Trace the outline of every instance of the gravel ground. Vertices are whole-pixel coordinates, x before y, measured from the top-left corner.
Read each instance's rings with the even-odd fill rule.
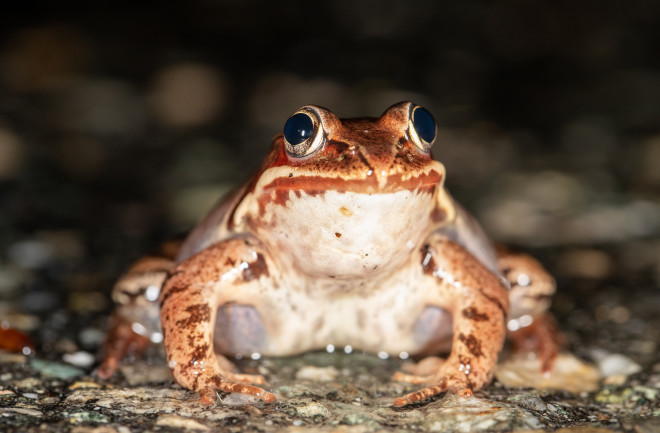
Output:
[[[660,26],[660,2],[634,0],[626,3],[525,1],[476,2],[325,2],[312,9],[307,2],[200,2],[91,9],[82,3],[14,7],[0,15],[0,320],[2,345],[13,336],[31,338],[34,354],[0,351],[0,430],[52,432],[235,431],[457,431],[660,432],[660,162]],[[493,238],[534,254],[557,278],[559,290],[552,307],[570,343],[569,372],[553,384],[571,390],[537,390],[526,359],[502,362],[496,381],[467,401],[446,394],[412,407],[393,409],[390,401],[415,386],[389,380],[404,361],[359,353],[312,353],[293,358],[240,361],[242,370],[263,373],[279,402],[269,405],[226,395],[217,408],[201,410],[193,394],[172,383],[158,347],[105,383],[92,376],[111,305],[109,293],[114,280],[129,263],[158,244],[189,229],[222,193],[248,177],[266,153],[271,139],[294,110],[308,102],[326,106],[343,117],[379,114],[390,105],[407,98],[432,110],[440,127],[434,155],[445,164],[451,193],[479,218]],[[569,388],[592,383],[590,390]]]

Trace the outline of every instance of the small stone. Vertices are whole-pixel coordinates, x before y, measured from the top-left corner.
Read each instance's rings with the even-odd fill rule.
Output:
[[[32,277],[32,275],[27,271],[17,266],[5,265],[0,268],[0,295],[7,295],[13,292],[18,292],[21,288],[26,286]]]
[[[607,351],[596,349],[591,351],[591,357],[595,360],[602,375],[607,377],[617,375],[621,375],[628,376],[637,373],[641,370],[641,366],[629,358],[621,354],[607,352]]]
[[[81,344],[86,347],[96,347],[100,345],[104,341],[105,335],[105,331],[97,328],[86,328],[79,333],[79,339]]]
[[[313,402],[301,407],[296,407],[297,415],[304,417],[315,417],[319,416],[324,418],[328,418],[331,414],[331,413],[325,406],[317,402]]]
[[[28,358],[27,356],[23,354],[5,352],[0,350],[0,364],[7,363],[16,363],[21,364],[27,362]],[[2,376],[0,376],[0,379],[2,379]]]
[[[9,246],[7,253],[11,262],[23,268],[32,269],[37,269],[43,267],[53,259],[53,252],[52,247],[45,242],[35,239],[27,239],[25,240],[19,241]]]
[[[229,406],[241,406],[245,405],[254,404],[260,401],[258,397],[250,395],[239,393],[230,393],[218,400],[223,404]]]
[[[34,409],[14,407],[10,407],[8,408],[0,408],[0,418],[4,415],[9,415],[16,414],[39,418],[43,416],[42,412]]]
[[[159,416],[155,424],[156,426],[170,427],[179,429],[192,430],[208,431],[211,429],[209,427],[201,423],[190,418],[182,417],[181,416],[168,414]]]
[[[580,426],[578,427],[574,427],[562,428],[554,432],[556,433],[612,433],[612,430],[596,427],[588,427]]]
[[[69,421],[72,423],[85,423],[89,422],[100,423],[106,423],[110,421],[108,417],[98,412],[88,411],[83,412],[72,413],[69,417]]]
[[[109,426],[90,427],[84,426],[75,426],[71,431],[71,433],[130,433],[130,430],[123,426],[118,427],[118,429],[115,429]]]
[[[514,356],[510,359],[497,365],[494,376],[507,387],[532,387],[538,389],[558,389],[576,393],[585,391],[590,392],[596,390],[601,376],[596,368],[580,360],[571,354],[562,352],[555,360],[550,374],[543,374],[539,359],[530,359],[523,355]]]
[[[41,380],[33,377],[29,377],[23,379],[14,381],[12,384],[15,388],[25,390],[31,390],[37,388],[41,388],[42,384]]]
[[[595,401],[600,403],[609,404],[620,405],[629,400],[633,394],[633,390],[628,387],[621,389],[614,389],[606,388],[597,393],[594,397]]]
[[[538,395],[530,394],[522,394],[510,396],[507,400],[518,404],[526,408],[534,410],[541,411],[547,410],[546,404]]]
[[[61,399],[57,396],[47,396],[40,399],[39,402],[40,405],[51,405],[59,403]]]
[[[347,425],[359,425],[365,423],[371,419],[365,414],[361,413],[354,412],[356,413],[350,413],[346,415],[341,419],[340,423]]]
[[[47,361],[39,359],[32,359],[30,362],[31,367],[38,371],[42,376],[64,380],[69,380],[84,374],[84,371],[78,368],[57,362]]]
[[[101,388],[101,385],[95,382],[87,381],[77,381],[68,387],[69,390],[84,389],[96,389]]]
[[[78,352],[64,354],[62,357],[63,361],[78,367],[90,367],[95,361],[95,357],[88,352],[82,351],[76,351]]]
[[[307,380],[321,382],[327,382],[335,380],[340,373],[338,369],[333,366],[325,367],[305,366],[296,371],[296,379],[301,380]]]

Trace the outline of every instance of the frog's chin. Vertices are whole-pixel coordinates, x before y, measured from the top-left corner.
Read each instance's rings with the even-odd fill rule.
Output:
[[[272,203],[267,204],[262,215],[264,219],[257,229],[257,236],[271,247],[275,260],[279,259],[296,268],[296,272],[303,272],[314,277],[349,278],[378,274],[402,265],[409,259],[411,251],[421,247],[431,228],[430,216],[434,205],[434,190],[420,189],[415,191],[403,190],[390,193],[368,194],[349,192],[326,191],[318,194],[296,193],[290,192],[291,197],[283,204]]]

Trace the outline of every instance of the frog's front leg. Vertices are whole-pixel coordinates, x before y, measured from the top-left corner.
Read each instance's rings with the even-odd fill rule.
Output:
[[[265,383],[264,377],[257,375],[235,374],[229,370],[230,362],[214,352],[214,331],[218,308],[233,303],[249,304],[258,295],[260,279],[268,277],[268,266],[265,253],[245,239],[231,239],[211,246],[176,266],[164,285],[160,300],[161,306],[161,318],[164,335],[164,343],[168,364],[176,381],[183,386],[200,393],[202,405],[212,405],[216,399],[216,391],[235,392],[256,396],[267,402],[275,401],[274,395],[262,389],[245,383]]]
[[[419,401],[445,391],[450,391],[463,396],[471,396],[473,391],[485,385],[491,380],[495,365],[506,335],[506,320],[509,305],[507,289],[502,284],[499,278],[485,267],[461,246],[435,233],[422,250],[421,258],[425,284],[433,285],[431,298],[436,304],[452,313],[453,331],[451,352],[444,363],[436,363],[437,367],[433,373],[413,375],[401,373],[395,374],[394,379],[417,383],[425,383],[428,387],[396,399],[392,405],[399,407]]]

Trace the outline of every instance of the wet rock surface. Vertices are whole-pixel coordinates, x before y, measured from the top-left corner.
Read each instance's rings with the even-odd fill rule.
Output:
[[[652,433],[660,431],[660,148],[660,66],[657,55],[659,5],[644,0],[629,1],[624,9],[600,3],[593,7],[577,2],[521,2],[473,3],[457,2],[385,2],[323,3],[325,24],[301,34],[300,24],[321,18],[305,10],[305,3],[195,2],[179,6],[55,10],[49,7],[32,10],[16,7],[0,15],[0,382],[0,431],[120,433],[154,431],[326,431],[330,432],[425,431],[623,432]],[[190,228],[222,193],[251,175],[289,114],[305,103],[323,104],[341,116],[376,115],[403,98],[426,106],[435,114],[439,127],[435,156],[445,164],[451,193],[477,216],[494,239],[533,254],[553,273],[560,287],[551,307],[568,339],[570,354],[561,360],[561,374],[540,375],[535,360],[503,353],[495,381],[468,400],[445,394],[411,407],[392,408],[391,400],[418,387],[389,379],[407,361],[360,353],[312,353],[290,358],[237,361],[243,372],[263,374],[278,402],[266,404],[236,395],[220,395],[217,407],[201,409],[194,394],[174,384],[158,347],[150,348],[146,357],[126,364],[107,382],[93,376],[111,305],[110,287],[130,261]]]

